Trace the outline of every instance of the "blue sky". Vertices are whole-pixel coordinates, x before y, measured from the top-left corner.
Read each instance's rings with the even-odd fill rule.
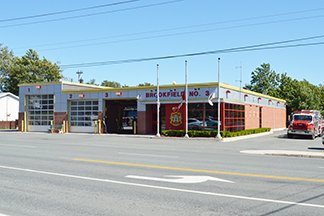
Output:
[[[23,55],[27,49],[31,48],[37,51],[40,56],[62,65],[164,56],[224,49],[315,36],[324,34],[324,1],[320,0],[262,0],[185,0],[181,1],[161,0],[140,0],[116,6],[46,17],[6,22],[0,21],[0,43],[12,49],[16,55]],[[285,73],[294,78],[300,80],[305,79],[316,85],[324,84],[323,67],[324,58],[323,53],[324,45],[219,54],[132,63],[92,67],[63,69],[63,75],[76,81],[76,71],[83,70],[83,78],[86,82],[94,78],[98,84],[105,80],[115,81],[131,86],[146,82],[156,83],[156,64],[160,65],[160,84],[184,83],[184,60],[188,61],[189,83],[217,81],[217,58],[221,57],[221,82],[239,87],[240,70],[242,64],[243,84],[249,83],[252,70],[264,63],[270,63],[272,69],[279,73]],[[0,20],[88,7],[92,6],[124,1],[126,0],[58,0],[54,1],[46,0],[12,0],[2,2]],[[103,13],[99,15],[26,25],[19,24],[81,15],[91,13]],[[323,42],[323,38],[315,40],[303,41],[294,43],[302,43]]]

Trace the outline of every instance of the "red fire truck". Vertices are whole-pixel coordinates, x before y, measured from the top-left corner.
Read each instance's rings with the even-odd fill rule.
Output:
[[[289,126],[288,127],[287,134],[288,138],[293,138],[294,135],[299,135],[308,136],[313,139],[314,139],[318,136],[322,136],[324,127],[323,126],[323,122],[322,117],[320,111],[314,110],[302,110],[298,111],[294,111],[291,115],[291,121]]]

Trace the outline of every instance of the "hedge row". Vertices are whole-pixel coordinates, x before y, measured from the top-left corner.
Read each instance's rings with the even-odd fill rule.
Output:
[[[226,131],[221,131],[220,133],[223,138],[230,137],[242,136],[247,135],[259,133],[268,132],[272,129],[268,128],[258,128],[256,129],[251,129],[238,131],[234,132]],[[215,130],[206,130],[208,131],[200,130],[189,130],[188,133],[189,137],[216,137],[217,133],[217,131]],[[179,137],[184,137],[185,135],[185,131],[183,130],[162,130],[161,134],[164,136]]]

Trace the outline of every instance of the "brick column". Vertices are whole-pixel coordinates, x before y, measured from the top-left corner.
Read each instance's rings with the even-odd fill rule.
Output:
[[[55,112],[54,115],[54,125],[64,124],[63,123],[64,119],[66,122],[68,119],[68,114],[65,112]]]
[[[23,131],[22,128],[22,122],[24,119],[24,112],[19,112],[18,115],[18,129],[19,131]],[[25,123],[26,125],[26,122]]]
[[[138,111],[137,114],[137,133],[140,134],[147,134],[147,130],[146,126],[147,128],[146,121],[146,112],[144,111]]]

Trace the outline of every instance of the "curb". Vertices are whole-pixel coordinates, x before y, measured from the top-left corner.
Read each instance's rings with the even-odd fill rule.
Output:
[[[138,138],[159,139],[170,139],[191,140],[214,140],[217,142],[230,142],[247,139],[265,136],[270,135],[274,133],[273,131],[269,131],[271,132],[266,132],[248,135],[233,137],[227,138],[223,138],[220,140],[216,137],[189,137],[191,138],[183,137],[174,137],[162,136],[158,137],[155,135],[141,135],[135,134],[137,135],[131,134],[110,134],[112,133],[107,134],[103,134],[85,133],[65,133],[60,135],[68,135],[66,136],[73,135],[89,135],[98,136],[117,137]],[[58,133],[38,132],[21,132],[16,130],[10,131],[8,131],[0,130],[0,133],[5,133],[34,134],[46,134],[51,135],[60,134]]]
[[[262,155],[281,156],[297,157],[312,158],[320,158],[324,159],[324,149],[323,152],[316,152],[298,151],[280,150],[243,150],[245,151],[240,151],[240,153],[249,154]]]
[[[254,134],[241,136],[228,138],[224,138],[223,137],[222,142],[230,142],[242,140],[247,139],[260,137],[270,135],[274,133],[273,131],[269,131],[271,132],[267,132]]]

